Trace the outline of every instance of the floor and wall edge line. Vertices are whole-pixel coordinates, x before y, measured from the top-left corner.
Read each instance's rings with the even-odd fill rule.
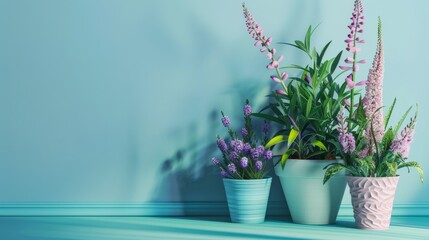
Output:
[[[20,202],[18,203],[10,202],[8,203],[0,203],[0,216],[223,216],[229,214],[226,202],[158,202],[136,203],[44,203]],[[420,203],[416,204],[395,204],[392,214],[394,216],[429,216],[429,203]],[[276,216],[289,215],[289,212],[284,202],[269,202],[267,210],[267,216]],[[339,216],[353,216],[353,209],[351,204],[343,204],[340,209]]]

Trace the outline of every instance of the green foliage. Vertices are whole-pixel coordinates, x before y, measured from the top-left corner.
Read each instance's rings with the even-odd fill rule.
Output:
[[[294,64],[283,67],[281,67],[297,71],[295,76],[289,77],[286,85],[287,95],[281,95],[274,92],[268,96],[272,101],[259,113],[253,115],[279,124],[282,130],[268,142],[267,146],[272,148],[285,142],[285,132],[288,137],[287,145],[280,160],[283,167],[288,158],[309,159],[309,158],[322,159],[334,159],[337,153],[336,142],[338,134],[335,125],[335,119],[341,107],[341,103],[350,93],[344,85],[340,86],[334,81],[338,76],[333,76],[334,73],[342,56],[342,52],[335,54],[333,58],[325,58],[331,42],[326,43],[320,51],[311,46],[311,38],[315,29],[309,26],[303,40],[297,40],[292,43],[282,43],[295,47],[308,56],[309,63],[302,66]]]
[[[415,168],[418,172],[420,176],[420,181],[423,182],[423,170],[417,162],[406,162],[407,158],[405,158],[398,152],[394,152],[392,145],[395,141],[399,141],[402,139],[396,137],[401,126],[411,109],[409,108],[395,127],[389,127],[385,132],[381,141],[377,143],[372,131],[371,138],[375,151],[368,156],[363,158],[359,158],[357,153],[363,150],[367,143],[366,139],[362,135],[361,129],[364,129],[368,124],[371,124],[371,119],[364,120],[363,117],[359,117],[360,113],[360,105],[357,111],[357,118],[356,123],[358,127],[357,131],[359,135],[355,136],[357,142],[356,149],[354,152],[342,155],[347,160],[347,164],[338,165],[338,164],[327,166],[324,179],[324,183],[341,170],[346,169],[352,176],[371,177],[390,177],[397,176],[397,170],[405,167],[409,169],[411,167]],[[418,112],[417,110],[414,117],[410,119],[410,123],[406,127],[407,132],[414,129]],[[389,109],[385,118],[385,125],[386,128],[396,102],[396,98]]]

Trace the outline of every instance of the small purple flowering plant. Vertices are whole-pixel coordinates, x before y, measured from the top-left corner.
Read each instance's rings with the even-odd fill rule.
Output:
[[[252,128],[252,108],[248,99],[243,108],[244,121],[245,123],[241,130],[241,139],[231,128],[231,122],[228,116],[221,112],[222,116],[221,121],[224,127],[228,129],[229,140],[222,138],[218,135],[217,138],[216,143],[222,155],[221,159],[214,157],[210,160],[213,165],[219,168],[221,176],[225,178],[240,179],[261,179],[265,177],[269,169],[268,167],[273,157],[271,150],[265,148],[264,146],[268,139],[269,130],[269,126],[267,122],[264,122],[262,129],[262,139],[259,140],[256,132]]]
[[[412,108],[410,107],[406,112],[395,127],[388,127],[389,120],[393,111],[396,102],[396,98],[385,116],[383,114],[382,89],[383,85],[384,69],[384,56],[381,25],[381,20],[379,17],[378,28],[378,36],[377,49],[374,57],[373,64],[369,71],[368,79],[355,84],[356,74],[358,70],[357,63],[366,63],[364,60],[356,61],[356,53],[361,50],[355,46],[358,43],[364,43],[363,39],[359,39],[356,35],[363,32],[363,8],[361,0],[355,0],[355,7],[351,18],[352,22],[349,27],[351,31],[346,40],[347,46],[346,50],[353,54],[353,58],[347,57],[345,63],[351,63],[352,67],[340,66],[340,68],[346,71],[352,71],[345,80],[351,91],[349,98],[344,101],[346,110],[349,112],[348,117],[345,116],[343,108],[337,115],[338,127],[338,142],[337,147],[346,162],[345,164],[339,163],[330,164],[326,168],[324,183],[326,183],[332,176],[345,169],[353,176],[370,177],[386,177],[397,176],[397,169],[415,167],[419,173],[421,182],[423,182],[423,171],[420,165],[416,162],[410,162],[406,161],[409,153],[410,145],[412,141],[417,119],[417,111],[408,124],[399,132],[400,128]],[[364,98],[359,100],[358,104],[353,104],[355,96],[354,91],[355,86],[366,85]]]

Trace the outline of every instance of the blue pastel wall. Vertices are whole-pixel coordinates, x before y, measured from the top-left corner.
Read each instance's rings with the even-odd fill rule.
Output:
[[[241,106],[245,98],[251,98],[256,109],[265,102],[265,94],[275,87],[269,79],[264,56],[255,48],[245,29],[240,0],[196,1],[108,1],[0,0],[0,202],[137,202],[160,201],[225,201],[222,183],[215,170],[210,167],[209,160],[216,152],[214,144],[215,134],[223,132],[218,119],[220,110],[227,112],[235,123],[240,120]],[[390,104],[395,96],[399,100],[393,120],[398,120],[407,107],[418,102],[420,106],[419,122],[409,159],[421,162],[424,168],[429,172],[429,162],[426,151],[429,128],[427,58],[429,51],[425,43],[429,36],[426,17],[429,1],[397,1],[364,1],[366,12],[365,35],[366,41],[361,56],[371,60],[376,46],[376,30],[377,16],[381,15],[384,25],[386,68],[384,94],[385,103]],[[246,1],[256,20],[275,41],[290,41],[302,37],[308,25],[321,23],[316,35],[318,43],[334,40],[330,55],[343,49],[349,19],[354,1],[334,0],[279,1]],[[396,203],[429,203],[429,192],[426,185],[419,184],[418,176],[413,169],[409,175],[405,170],[400,172],[401,176]],[[302,56],[290,48],[278,46],[289,63],[302,61]],[[279,185],[275,182],[271,200],[284,200]],[[369,63],[359,73],[365,79]],[[347,193],[344,202],[350,201]]]

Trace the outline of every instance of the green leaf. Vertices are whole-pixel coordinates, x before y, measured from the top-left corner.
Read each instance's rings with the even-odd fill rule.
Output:
[[[342,170],[346,168],[347,167],[343,164],[336,163],[338,164],[331,165],[326,171],[324,176],[323,183],[324,184],[333,176],[340,172]]]
[[[397,135],[398,132],[400,127],[401,127],[404,121],[412,108],[411,106],[402,117],[398,123],[397,124],[395,128],[393,133],[395,134],[393,135]]]
[[[282,135],[277,135],[279,136],[276,136],[269,140],[267,144],[266,143],[265,148],[268,148],[281,142],[287,141],[286,140],[286,136]]]
[[[312,159],[311,158],[325,153],[327,151],[315,151],[317,152],[313,152],[305,157],[308,159]]]
[[[300,49],[304,51],[304,52],[308,52],[306,50],[305,44],[302,42],[298,40],[296,40],[295,43],[298,47]]]
[[[342,52],[342,50],[335,58],[331,66],[331,73],[332,75],[335,71],[341,58]]]
[[[423,184],[424,180],[424,173],[422,167],[416,162],[405,162],[407,163],[403,163],[398,166],[398,169],[406,167],[409,168],[407,167],[412,167],[416,168],[417,172],[418,171],[420,178],[420,180]]]
[[[310,94],[308,101],[307,100],[306,113],[306,117],[309,117],[309,115],[311,111],[313,99],[311,95]]]
[[[325,53],[332,41],[329,41],[324,47],[321,52],[320,56],[319,56],[317,65],[320,66],[320,64],[323,59]]]
[[[305,45],[307,52],[309,51],[310,47],[310,40],[312,32],[312,26],[310,25],[306,33],[305,38]]]
[[[289,150],[285,151],[285,154],[284,152],[281,158],[281,163],[282,169],[284,169],[286,162],[290,155],[294,154],[296,151],[296,149],[287,149]]]
[[[300,133],[296,130],[292,128],[289,134],[288,139],[288,147],[290,147],[290,146],[295,140],[299,134]]]
[[[319,140],[315,140],[311,142],[311,143],[312,146],[316,146],[323,150],[327,151],[327,149],[325,145],[320,141]]]
[[[382,144],[383,148],[385,151],[388,150],[388,149],[392,143],[395,137],[394,133],[393,135],[393,130],[391,126],[385,133],[382,140]]]
[[[368,120],[366,116],[365,111],[363,107],[362,101],[360,98],[359,102],[358,107],[356,111],[356,119],[360,127],[365,127],[366,124]]]
[[[387,168],[388,166],[389,176],[396,176],[396,174],[398,167],[396,162],[386,162]]]
[[[392,113],[395,105],[396,103],[396,98],[395,98],[391,106],[389,107],[388,112],[385,118],[384,123],[386,129],[388,124],[388,123],[390,119]]]
[[[258,113],[252,113],[252,117],[253,116],[265,119],[271,121],[276,122],[280,124],[284,124],[284,122],[280,119],[268,114]]]

